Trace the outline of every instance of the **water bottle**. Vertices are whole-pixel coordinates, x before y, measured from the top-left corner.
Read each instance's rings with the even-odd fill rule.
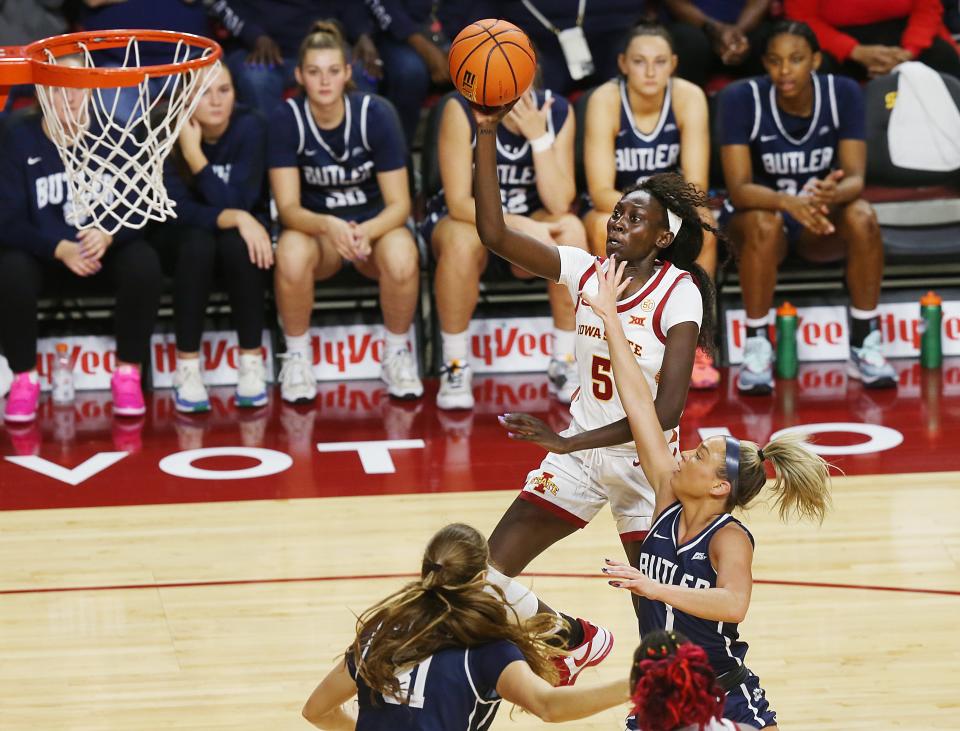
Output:
[[[798,367],[797,344],[797,328],[798,320],[796,308],[788,302],[784,302],[776,311],[776,371],[778,378],[791,379],[797,377]]]
[[[58,404],[68,404],[74,402],[75,394],[72,369],[69,354],[69,346],[65,343],[57,343],[56,348],[56,356],[54,360],[52,371],[52,400]]]
[[[941,334],[942,312],[942,298],[933,291],[929,291],[920,299],[921,313],[919,326],[920,336],[920,357],[921,367],[931,369],[940,368],[942,364],[942,349]]]

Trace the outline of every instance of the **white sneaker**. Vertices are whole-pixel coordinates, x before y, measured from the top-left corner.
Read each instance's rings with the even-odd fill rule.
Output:
[[[570,649],[570,654],[563,657],[555,658],[554,663],[560,672],[560,679],[557,685],[573,685],[577,680],[577,676],[585,670],[603,662],[613,648],[613,632],[585,619],[577,619],[583,629],[583,641],[576,647]]]
[[[570,655],[555,658],[555,663],[560,674],[558,686],[573,686],[578,675],[585,669],[596,665],[603,661],[611,652],[614,641],[613,635],[610,631],[587,620],[577,618],[584,632],[584,639],[578,647],[570,649]]]
[[[408,349],[394,351],[386,355],[382,363],[381,372],[381,378],[387,386],[388,393],[392,397],[405,400],[420,398],[423,394],[423,385],[418,376],[413,357]]]
[[[575,358],[571,356],[560,358],[552,357],[549,363],[547,371],[548,379],[548,389],[561,403],[570,404],[574,394],[580,385],[578,372]]]
[[[6,396],[10,389],[13,381],[13,374],[9,367],[7,359],[2,355],[0,355],[0,398]]]
[[[241,354],[239,358],[238,377],[235,395],[236,407],[253,408],[264,406],[268,401],[265,377],[265,369],[262,357],[258,354]]]
[[[211,408],[208,394],[203,381],[198,359],[188,364],[182,361],[178,362],[174,376],[175,398],[175,406],[177,411],[184,413],[206,412]]]
[[[291,403],[308,403],[314,400],[317,392],[316,385],[316,380],[309,361],[305,354],[298,352],[280,354],[280,358],[284,361],[279,375],[281,389],[281,396],[284,401]]]
[[[472,373],[469,364],[455,360],[443,363],[440,372],[440,386],[437,397],[437,407],[444,410],[459,409],[472,409],[475,403],[472,391]]]

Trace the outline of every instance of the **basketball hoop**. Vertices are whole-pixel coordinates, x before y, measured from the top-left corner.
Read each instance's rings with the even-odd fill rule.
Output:
[[[22,47],[0,48],[0,110],[5,105],[11,84],[35,84],[48,132],[64,163],[72,207],[70,215],[78,228],[95,226],[112,235],[122,228],[141,228],[150,221],[163,221],[176,214],[163,182],[163,165],[185,121],[191,116],[204,92],[213,79],[223,52],[215,41],[190,34],[156,30],[109,30],[66,34],[41,40]],[[169,63],[141,66],[141,43],[160,50]],[[121,65],[102,66],[104,51],[123,48]],[[135,103],[127,118],[119,113],[122,93]],[[119,61],[119,55],[110,58],[111,65]]]

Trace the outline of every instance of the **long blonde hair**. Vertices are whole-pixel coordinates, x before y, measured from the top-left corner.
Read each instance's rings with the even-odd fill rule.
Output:
[[[767,479],[764,463],[768,461],[772,464],[775,475],[774,481],[770,488],[781,519],[785,520],[792,515],[802,519],[807,517],[821,523],[831,504],[829,465],[824,459],[812,451],[806,438],[799,434],[786,434],[773,440],[761,449],[758,444],[744,440],[740,441],[740,457],[737,489],[728,496],[727,508],[745,507],[759,494]],[[727,478],[725,466],[719,471],[722,477]]]
[[[540,614],[521,624],[499,589],[484,580],[490,552],[485,537],[470,525],[455,523],[443,528],[432,537],[423,554],[420,578],[363,612],[357,620],[356,638],[347,652],[352,654],[358,674],[373,691],[402,701],[397,672],[420,662],[438,651],[449,648],[468,648],[498,640],[507,640],[517,645],[534,672],[549,682],[555,682],[557,675],[551,658],[564,652],[547,643],[557,631],[557,619],[554,615]]]

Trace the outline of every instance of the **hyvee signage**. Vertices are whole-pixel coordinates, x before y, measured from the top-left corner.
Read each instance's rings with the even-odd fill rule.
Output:
[[[849,358],[848,334],[849,330],[847,308],[842,306],[798,307],[798,356],[800,361],[841,361]],[[919,305],[915,303],[880,304],[880,323],[885,355],[890,358],[919,357],[920,333]],[[745,336],[745,311],[729,309],[726,313],[726,339],[729,363],[736,364],[742,363]],[[944,355],[960,355],[960,301],[943,302],[942,342]],[[775,327],[771,325],[771,340],[775,340]],[[776,311],[771,310],[771,323]]]

